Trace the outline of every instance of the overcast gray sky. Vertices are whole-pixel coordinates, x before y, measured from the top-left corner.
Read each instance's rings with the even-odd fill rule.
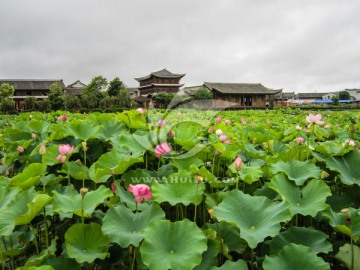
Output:
[[[176,73],[187,73],[181,81],[187,86],[198,85],[205,81],[216,82],[261,83],[267,87],[275,89],[282,88],[286,91],[305,92],[319,92],[336,91],[348,88],[360,88],[360,0],[256,0],[126,0],[0,0],[0,79],[63,79],[66,85],[78,79],[87,84],[95,75],[102,75],[110,80],[118,76],[128,87],[139,86],[134,79],[164,68]]]

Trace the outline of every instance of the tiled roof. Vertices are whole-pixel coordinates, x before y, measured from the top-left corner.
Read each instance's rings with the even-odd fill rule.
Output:
[[[58,82],[62,87],[62,88],[66,88],[63,82],[63,80],[36,80],[28,79],[30,80],[24,79],[26,80],[16,79],[0,79],[0,85],[3,83],[7,83],[11,85],[16,89],[14,90],[49,90],[52,83]]]
[[[204,82],[204,86],[208,88],[209,90],[214,91],[215,91],[226,94],[275,94],[281,91],[281,89],[279,90],[273,90],[265,87],[261,84],[247,83],[222,83]]]
[[[143,77],[135,78],[135,80],[140,81],[148,79],[152,76],[154,76],[162,78],[181,78],[185,76],[185,74],[176,74],[169,71],[166,68],[155,72],[150,73],[150,74]]]

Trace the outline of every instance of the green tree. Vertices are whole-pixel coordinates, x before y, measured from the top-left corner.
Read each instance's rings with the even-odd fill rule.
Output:
[[[208,99],[212,99],[213,97],[213,96],[212,92],[208,90],[208,89],[204,87],[200,87],[193,95],[196,100]]]
[[[339,106],[339,97],[336,95],[335,95],[331,98],[333,102],[332,104],[337,106],[338,104]]]
[[[1,111],[6,113],[10,111],[14,111],[15,109],[15,104],[14,100],[8,97],[1,99],[1,101],[0,105]]]
[[[51,108],[50,101],[47,99],[41,99],[43,100],[38,100],[36,103],[37,110],[43,112],[47,112],[51,110]]]
[[[64,95],[64,103],[67,110],[76,111],[80,110],[82,107],[81,101],[78,96],[68,95]]]
[[[11,85],[6,83],[2,83],[4,84],[1,84],[0,89],[0,96],[1,100],[5,98],[8,98],[13,96],[15,91],[14,87]]]
[[[57,110],[62,109],[64,104],[63,95],[63,89],[61,85],[57,82],[52,84],[51,83],[50,89],[50,93],[49,91],[48,97],[50,104],[52,110]]]
[[[107,91],[109,96],[117,96],[119,94],[120,90],[125,88],[125,86],[123,82],[117,77],[110,81],[108,91]]]
[[[351,99],[350,93],[344,90],[345,91],[340,91],[339,94],[339,100],[347,100]]]
[[[99,75],[100,76],[93,77],[92,81],[85,87],[83,88],[82,93],[81,100],[82,98],[82,107],[90,109],[98,107],[99,102],[103,97],[104,99],[104,88],[105,90],[108,84],[107,81],[103,76]]]
[[[36,101],[35,97],[34,97],[28,96],[30,97],[25,98],[24,102],[25,104],[25,109],[31,111],[36,110]]]
[[[132,99],[128,90],[124,88],[122,88],[119,92],[118,96],[116,97],[120,100],[119,101],[118,105],[122,108],[131,108],[132,104]]]

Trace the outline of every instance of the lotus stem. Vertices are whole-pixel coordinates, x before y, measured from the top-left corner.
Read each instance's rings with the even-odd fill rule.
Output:
[[[48,226],[47,222],[46,213],[45,206],[44,208],[44,219],[45,231],[45,235],[46,245],[47,249],[49,245],[48,230]]]
[[[136,255],[136,249],[133,245],[132,247],[132,257],[131,270],[132,270],[136,269],[133,267],[135,267]]]
[[[351,232],[351,240],[350,238],[351,246],[351,270],[355,270],[354,267],[354,252],[353,237]]]
[[[34,240],[33,240],[36,250],[36,254],[39,255],[39,248],[37,240],[37,235],[36,237],[35,229],[31,224],[30,222],[29,225],[29,226],[34,235]]]
[[[84,149],[84,162],[83,173],[82,177],[83,177],[82,182],[82,186],[84,189],[85,185],[85,175],[86,161],[86,152]]]
[[[254,268],[254,251],[251,247],[251,270],[255,269]]]

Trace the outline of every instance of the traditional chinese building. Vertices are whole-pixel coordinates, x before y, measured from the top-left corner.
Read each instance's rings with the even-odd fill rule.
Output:
[[[169,71],[165,67],[165,69],[159,71],[153,72],[143,77],[135,78],[140,84],[138,88],[141,95],[146,95],[163,92],[170,93],[177,93],[179,90],[179,88],[184,85],[180,83],[181,78],[185,76],[185,74],[176,74]]]
[[[81,96],[83,88],[87,86],[87,85],[78,80],[77,81],[69,85],[64,89],[64,93],[68,95],[77,96]]]
[[[5,83],[9,84],[13,86],[15,90],[13,98],[15,102],[17,109],[23,109],[24,105],[24,100],[28,97],[33,97],[36,99],[41,99],[48,98],[48,94],[50,90],[50,86],[54,83],[58,83],[64,90],[65,86],[62,80],[38,80],[16,79],[8,79],[4,80],[0,80],[0,84]]]
[[[252,83],[222,83],[204,82],[203,86],[213,93],[213,106],[219,108],[223,106],[224,102],[232,103],[236,107],[253,107],[272,106],[274,105],[275,95],[276,94],[281,91],[281,89],[277,90],[270,89],[266,87],[259,83],[258,84]]]

